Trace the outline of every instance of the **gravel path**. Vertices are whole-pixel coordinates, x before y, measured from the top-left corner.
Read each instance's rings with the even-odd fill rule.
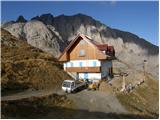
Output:
[[[91,112],[95,112],[112,113],[128,113],[126,109],[120,104],[118,100],[113,94],[101,92],[99,91],[89,91],[85,90],[78,93],[74,94],[69,94],[67,95],[69,99],[70,99],[74,102],[75,106],[75,109],[87,110]]]
[[[46,90],[32,91],[30,90],[18,93],[12,95],[6,96],[1,97],[1,101],[8,101],[17,100],[25,98],[34,97],[40,97],[51,94],[56,93],[60,95],[64,95],[65,94],[68,98],[68,99],[72,100],[74,105],[73,105],[72,109],[75,110],[73,109],[77,110],[75,117],[76,118],[99,118],[98,116],[107,118],[106,114],[104,117],[102,114],[99,113],[110,113],[125,114],[129,112],[120,104],[118,100],[113,94],[101,92],[99,91],[90,91],[84,90],[80,92],[72,94],[67,94],[60,90],[55,91],[53,90]],[[52,115],[55,112],[51,112]],[[87,112],[82,112],[82,111],[86,111]],[[90,114],[93,113],[95,114]]]

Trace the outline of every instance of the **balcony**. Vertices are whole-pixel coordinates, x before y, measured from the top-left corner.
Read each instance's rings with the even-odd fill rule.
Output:
[[[101,72],[101,68],[99,67],[66,67],[66,70],[64,71],[71,72]]]

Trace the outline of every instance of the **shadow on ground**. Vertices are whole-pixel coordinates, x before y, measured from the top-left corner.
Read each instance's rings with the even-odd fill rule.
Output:
[[[2,118],[22,118],[20,119],[27,118],[33,118],[45,119],[43,118],[50,119],[52,118],[57,119],[67,118],[69,119],[76,118],[74,119],[83,118],[89,119],[104,118],[117,118],[115,119],[122,118],[126,119],[129,118],[133,119],[135,118],[139,119],[154,118],[158,118],[158,115],[157,115],[154,117],[149,116],[145,115],[126,114],[108,113],[97,112],[93,112],[86,110],[80,110],[61,107],[52,107],[37,105],[36,106],[33,104],[23,103],[23,105],[21,104],[14,104],[14,102],[9,102],[7,105],[3,103],[2,104],[1,115],[2,113]]]

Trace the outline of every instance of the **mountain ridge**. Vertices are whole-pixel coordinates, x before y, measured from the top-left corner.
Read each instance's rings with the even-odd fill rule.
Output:
[[[63,15],[55,16],[49,13],[45,14],[44,14],[32,18],[25,23],[15,22],[11,22],[7,24],[7,23],[2,26],[5,30],[7,30],[15,36],[18,37],[24,37],[27,41],[31,45],[49,53],[51,53],[54,57],[58,58],[59,56],[68,45],[69,44],[71,40],[73,40],[77,33],[81,33],[91,37],[93,40],[97,41],[102,44],[108,44],[114,46],[116,52],[116,56],[117,58],[125,63],[130,64],[130,66],[133,66],[133,69],[142,69],[142,65],[144,60],[148,61],[149,74],[150,73],[156,74],[155,75],[158,80],[158,70],[159,62],[158,64],[159,47],[136,35],[132,33],[112,28],[96,20],[89,16],[82,14],[81,13],[70,16]],[[123,63],[116,63],[115,66],[117,66]],[[125,70],[127,70],[127,67],[125,66]],[[120,65],[121,67],[125,65]]]
[[[18,16],[16,21],[13,20],[5,23],[1,26],[5,26],[5,24],[12,23],[16,23],[21,22],[21,18],[23,22],[25,22],[33,20],[38,20],[46,24],[52,24],[44,21],[46,20],[41,19],[46,17],[49,18],[49,17],[52,18],[52,22],[54,18],[55,19],[62,17],[74,17],[78,16],[87,18],[87,17],[93,20],[95,19],[90,16],[80,13],[75,14],[70,16],[71,15],[66,15],[62,14],[57,16],[54,16],[50,13],[46,13],[44,14],[43,14],[39,16],[38,15],[34,17],[33,16],[30,20],[24,19],[26,18],[22,15]],[[159,46],[152,43],[148,41],[144,38],[139,36],[134,33],[126,31],[127,30],[123,30],[116,28],[112,28],[106,25],[106,24],[100,23],[104,25],[105,25],[109,28],[113,30],[115,30],[129,34],[130,34],[140,39],[142,39],[153,45],[154,45],[154,46],[159,48]],[[97,20],[95,21],[99,22],[101,21]]]
[[[95,19],[88,15],[82,14],[83,13],[79,13],[72,15],[66,15],[62,14],[57,16],[54,16],[50,13],[43,13],[45,14],[41,14],[39,17],[38,15],[34,17],[33,17],[29,20],[28,21],[33,20],[38,20],[44,23],[49,24],[50,24],[50,23],[43,21],[45,20],[41,19],[46,17],[49,18],[49,17],[53,19],[56,19],[60,17],[76,17],[76,16],[88,18],[94,20],[95,20]],[[105,25],[109,28],[113,30],[115,30],[129,34],[133,35],[138,38],[141,39],[145,40],[151,44],[157,47],[159,47],[159,46],[152,43],[144,38],[137,35],[136,34],[136,33],[129,32],[125,30],[123,30],[116,28],[110,27],[105,24],[100,22],[101,21],[97,20],[96,21],[101,23],[101,24]],[[24,19],[25,22],[27,22],[27,20],[21,15],[19,16],[18,17],[16,21],[13,21],[16,23],[20,21],[18,19],[22,18],[23,19]]]

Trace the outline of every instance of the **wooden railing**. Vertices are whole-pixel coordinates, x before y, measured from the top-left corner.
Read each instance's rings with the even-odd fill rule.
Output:
[[[69,72],[101,72],[101,71],[100,67],[66,67],[66,71]]]

